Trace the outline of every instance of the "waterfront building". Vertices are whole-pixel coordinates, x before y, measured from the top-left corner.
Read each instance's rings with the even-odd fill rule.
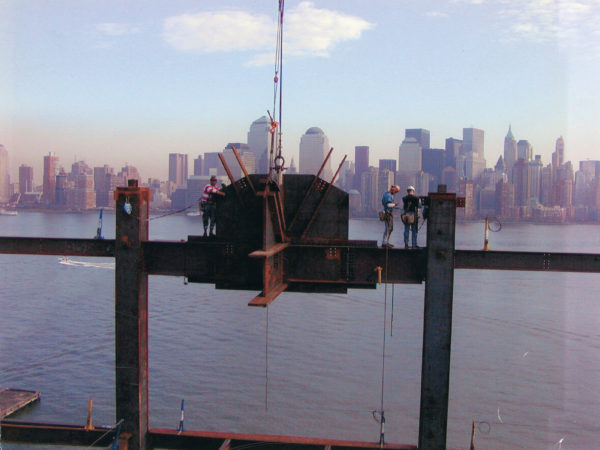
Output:
[[[425,129],[405,129],[405,138],[412,138],[416,139],[422,149],[430,149],[430,131]]]
[[[271,133],[269,132],[271,128],[270,121],[267,117],[263,115],[251,124],[247,137],[247,143],[249,150],[255,155],[255,169],[248,173],[268,173],[268,164],[270,144],[270,139]],[[276,132],[280,131],[276,128]]]
[[[173,153],[169,153],[169,175],[168,180],[172,182],[177,186],[182,186],[186,184],[189,172],[188,169],[188,154]]]
[[[86,173],[80,173],[75,180],[74,195],[73,204],[68,206],[74,209],[83,210],[91,209],[96,207],[96,194],[94,190],[94,179],[93,175]]]
[[[360,191],[361,187],[362,174],[368,170],[369,166],[369,146],[355,146],[355,165],[354,184],[354,188]]]
[[[0,203],[7,203],[10,198],[10,186],[9,167],[8,152],[4,146],[5,145],[0,144]]]
[[[447,192],[457,192],[458,180],[457,171],[454,167],[448,166],[442,170],[441,184],[446,185]]]
[[[121,170],[118,175],[123,179],[125,184],[123,185],[127,186],[127,181],[131,179],[139,180],[137,181],[140,182],[141,178],[138,169],[133,166],[129,165],[125,165]]]
[[[94,167],[93,171],[94,175],[94,187],[96,195],[96,206],[103,207],[108,207],[110,204],[110,179],[109,175],[114,175],[114,169],[107,165],[105,165],[101,167]]]
[[[484,131],[480,129],[472,128],[463,128],[463,140],[462,144],[461,153],[464,154],[473,153],[477,155],[482,159],[484,158]]]
[[[509,174],[509,179],[512,183],[511,175],[512,177],[512,168],[516,162],[518,158],[517,154],[517,142],[512,132],[511,126],[509,124],[509,129],[507,134],[504,140],[504,151],[503,156],[504,164],[506,173]]]
[[[525,206],[529,205],[530,194],[529,173],[530,168],[528,163],[524,158],[519,158],[513,167],[512,173],[513,173],[512,177],[514,186],[515,196],[515,206]]]
[[[58,172],[58,163],[59,159],[54,152],[50,152],[48,155],[44,156],[43,186],[42,202],[47,206],[55,204],[56,198],[56,176]]]
[[[553,168],[551,164],[546,165],[548,166],[542,168],[541,179],[540,198],[540,202],[545,206],[551,206],[553,203]]]
[[[233,177],[237,180],[243,176],[242,169],[235,156],[232,148],[235,147],[238,154],[244,163],[249,173],[256,173],[255,168],[255,164],[254,153],[250,151],[249,145],[245,143],[236,142],[234,143],[228,143],[225,147],[222,153],[223,157],[231,172]],[[218,171],[218,174],[222,176],[226,175],[224,169],[222,171]],[[250,167],[246,165],[246,161],[249,163]],[[248,155],[249,152],[252,155]]]
[[[409,138],[405,138],[399,148],[398,167],[398,172],[414,174],[422,170],[422,157],[421,153],[422,149],[416,138],[410,137]]]
[[[380,170],[378,176],[378,187],[377,191],[379,200],[380,200],[384,193],[389,190],[394,183],[395,179],[394,172],[387,169]]]
[[[349,203],[349,208],[351,216],[357,216],[362,214],[362,208],[361,195],[359,191],[355,189],[351,189],[348,191]]]
[[[476,128],[463,128],[463,141],[461,149],[461,155],[464,159],[459,158],[457,161],[457,170],[460,178],[464,178],[470,180],[477,180],[484,170],[486,166],[486,162],[484,158],[484,131]],[[460,166],[464,165],[464,173]]]
[[[475,217],[476,208],[474,190],[474,184],[472,180],[460,180],[458,184],[458,189],[457,196],[465,198],[465,204],[464,208],[457,208],[456,214],[457,218],[472,219]]]
[[[513,217],[514,203],[514,185],[504,180],[499,180],[495,187],[495,211],[497,216],[501,218],[509,218]]]
[[[19,193],[24,194],[27,192],[33,192],[33,178],[34,176],[33,167],[22,164],[19,168]]]
[[[310,127],[301,138],[299,148],[299,172],[305,174],[311,174],[316,175],[321,167],[330,148],[328,138],[320,127]],[[330,158],[324,167],[320,177],[325,180],[330,180],[332,176],[331,163]]]
[[[354,181],[354,163],[349,160],[345,160],[341,168],[338,179],[336,181],[336,185],[345,191],[349,191],[353,189]]]
[[[541,155],[535,155],[535,159],[528,163],[529,167],[529,172],[528,177],[530,201],[539,202],[541,197],[541,185],[542,173],[543,165],[541,159]]]

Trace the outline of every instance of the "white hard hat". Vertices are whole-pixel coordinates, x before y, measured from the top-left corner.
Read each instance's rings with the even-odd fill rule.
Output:
[[[408,186],[407,191],[415,191],[415,190],[414,186],[410,185],[412,186]]]

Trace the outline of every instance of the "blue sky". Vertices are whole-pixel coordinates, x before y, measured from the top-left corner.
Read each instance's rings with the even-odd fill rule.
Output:
[[[382,158],[395,158],[406,128],[429,128],[432,147],[443,147],[446,137],[461,138],[463,126],[485,129],[485,155],[490,167],[498,160],[509,123],[517,139],[528,139],[546,164],[550,160],[556,138],[564,136],[567,160],[600,159],[600,2],[579,0],[456,0],[452,1],[406,0],[286,0],[284,23],[283,115],[283,146],[287,161],[293,157],[297,164],[299,139],[307,128],[318,125],[328,136],[337,162],[346,154],[353,160],[355,145],[371,145],[371,164]],[[76,158],[97,166],[106,163],[118,169],[126,163],[139,167],[142,177],[167,178],[168,152],[188,153],[191,159],[207,151],[220,151],[229,142],[244,141],[252,121],[272,110],[277,1],[201,0],[0,0],[0,142],[8,149],[14,177],[20,163],[34,165],[37,182],[41,179],[42,156],[53,150],[67,169]]]

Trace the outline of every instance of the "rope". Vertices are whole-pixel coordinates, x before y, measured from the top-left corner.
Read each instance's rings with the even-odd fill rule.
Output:
[[[273,115],[268,111],[271,124],[270,132],[271,134],[271,142],[269,154],[269,178],[275,179],[283,167],[282,147],[281,142],[282,135],[281,131],[282,115],[282,80],[283,58],[283,26],[284,0],[279,0],[278,19],[278,23],[274,69],[273,111]]]
[[[266,321],[265,344],[265,410],[268,410],[268,346],[269,324],[269,308],[267,304],[266,310],[267,308],[266,315]]]
[[[91,448],[108,434],[112,431],[118,427],[123,423],[123,419],[121,419],[113,426],[104,433],[95,441],[87,447],[85,448]]]
[[[384,407],[384,394],[385,372],[385,358],[386,336],[386,327],[387,305],[388,270],[389,252],[389,247],[386,247],[385,260],[385,276],[384,299],[383,329],[382,354],[381,386],[380,410],[381,412],[380,431],[380,444],[384,445],[384,428],[385,424]]]
[[[182,209],[174,211],[158,216],[152,217],[147,219],[147,221],[154,220],[162,218],[185,211],[193,206],[194,206],[194,204],[190,204],[190,205]]]

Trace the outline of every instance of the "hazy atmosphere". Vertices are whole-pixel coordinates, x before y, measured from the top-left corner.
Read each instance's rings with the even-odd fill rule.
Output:
[[[509,123],[517,139],[527,139],[548,164],[557,136],[565,137],[565,160],[596,159],[600,145],[599,107],[600,55],[600,1],[497,0],[441,1],[343,0],[287,1],[284,18],[283,147],[287,160],[297,159],[300,136],[311,126],[321,127],[336,150],[334,163],[347,154],[352,158],[355,145],[370,145],[372,160],[396,157],[406,128],[425,128],[431,131],[431,147],[443,148],[446,137],[461,137],[463,127],[476,127],[485,130],[485,157],[490,168],[501,153]],[[272,110],[277,1],[187,0],[151,1],[0,0],[0,141],[10,153],[11,177],[16,177],[19,164],[33,165],[37,183],[41,180],[42,155],[54,150],[63,166],[82,159],[90,165],[137,166],[143,179],[167,177],[169,152],[186,153],[193,157],[208,151],[221,151],[228,142],[244,142],[251,122]]]

